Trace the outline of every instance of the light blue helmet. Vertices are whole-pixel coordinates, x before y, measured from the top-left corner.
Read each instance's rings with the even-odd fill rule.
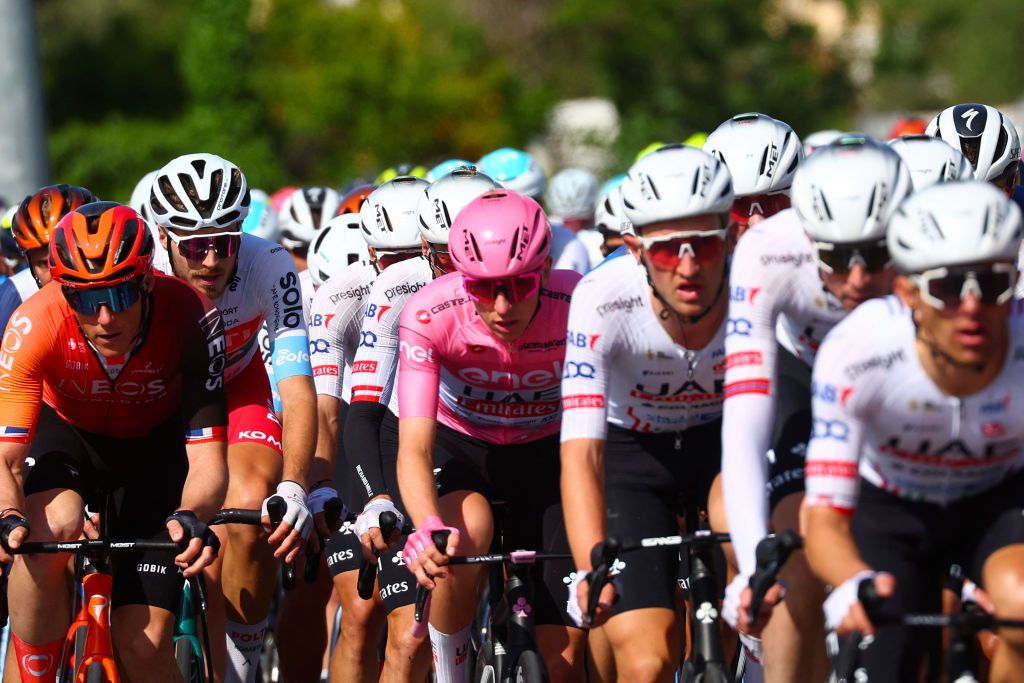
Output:
[[[277,214],[272,205],[266,192],[258,189],[250,189],[251,201],[249,213],[243,221],[242,226],[243,232],[274,242],[279,241],[280,233]]]
[[[438,164],[429,170],[426,175],[425,179],[431,183],[435,182],[444,176],[459,168],[466,167],[474,167],[472,162],[465,160],[456,158],[452,158]]]
[[[539,200],[543,194],[546,183],[545,174],[538,161],[531,155],[524,151],[512,148],[500,148],[489,153],[480,159],[478,166],[480,172],[492,178],[500,183],[506,188],[526,196]]]

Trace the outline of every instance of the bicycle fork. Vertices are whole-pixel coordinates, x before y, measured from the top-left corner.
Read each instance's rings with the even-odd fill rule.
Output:
[[[530,572],[530,567],[510,566],[508,579],[505,584],[506,607],[509,611],[507,622],[507,632],[501,642],[496,642],[494,646],[504,645],[506,651],[502,654],[495,652],[496,664],[500,664],[501,681],[513,681],[514,665],[523,651],[536,649],[534,615],[534,592],[532,580],[528,577],[523,577],[520,572]]]
[[[76,664],[76,683],[85,683],[87,671],[90,665],[97,663],[101,665],[110,683],[120,683],[120,678],[114,664],[110,626],[110,601],[112,585],[112,575],[100,572],[96,572],[83,576],[83,585],[85,599],[83,603],[87,628],[87,633],[83,661]]]
[[[691,559],[690,588],[693,610],[690,615],[691,628],[694,635],[693,652],[686,662],[684,667],[696,673],[702,672],[710,665],[724,666],[724,656],[719,631],[718,596],[717,581],[712,569],[712,552],[710,546],[699,542],[692,547],[690,555]]]

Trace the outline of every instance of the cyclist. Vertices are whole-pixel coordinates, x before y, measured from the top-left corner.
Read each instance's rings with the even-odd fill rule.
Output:
[[[166,249],[160,244],[159,230],[153,218],[150,206],[150,199],[153,181],[159,171],[155,170],[147,174],[138,182],[131,195],[128,205],[137,211],[144,219],[154,239],[154,269],[168,275],[172,274],[169,263],[169,259]]]
[[[228,680],[254,680],[277,569],[274,556],[293,562],[312,526],[310,511],[319,516],[326,500],[337,495],[332,488],[316,487],[306,498],[309,482],[330,477],[329,463],[313,463],[316,411],[302,294],[292,259],[282,247],[241,232],[241,224],[247,214],[251,197],[243,173],[233,163],[213,154],[199,153],[180,156],[162,167],[153,183],[149,206],[169,255],[172,272],[210,298],[224,315],[226,344],[225,389],[229,410],[228,452],[229,484],[225,502],[228,507],[257,508],[276,492],[288,504],[283,523],[269,536],[270,547],[259,528],[240,525],[220,527],[225,548],[210,578],[220,580],[227,607]],[[273,411],[269,382],[255,340],[265,320],[269,331],[274,375],[283,406],[283,426]]]
[[[106,492],[113,496],[108,526],[114,537],[150,538],[165,533],[188,544],[180,554],[155,552],[114,557],[112,634],[125,675],[134,680],[174,680],[178,677],[172,646],[173,618],[182,583],[177,567],[194,576],[212,561],[219,544],[205,523],[221,506],[227,481],[225,462],[226,413],[221,372],[224,366],[224,327],[218,311],[192,288],[152,271],[153,240],[140,216],[130,207],[98,201],[69,212],[50,233],[49,261],[52,281],[18,307],[4,333],[0,397],[4,406],[0,436],[0,530],[5,541],[1,559],[9,563],[8,547],[16,548],[30,536],[34,540],[76,540],[83,534],[83,506]],[[23,681],[54,681],[72,605],[66,583],[67,554],[17,556],[9,581],[12,638]],[[36,464],[25,478],[25,457],[36,458]]]
[[[350,213],[358,214],[366,198],[376,189],[375,185],[364,184],[357,186],[350,190],[342,196],[337,211],[337,215],[352,214]]]
[[[938,114],[928,125],[927,134],[941,138],[963,153],[973,167],[975,179],[991,182],[1012,198],[1014,191],[1020,180],[1020,163],[1021,147],[1017,131],[1011,120],[999,110],[988,105],[967,103],[949,107]]]
[[[545,204],[550,218],[572,231],[586,248],[591,266],[598,264],[604,257],[601,252],[602,239],[601,234],[594,229],[596,203],[602,185],[596,175],[584,168],[565,168],[552,177],[545,193]]]
[[[346,453],[352,454],[353,471],[348,476],[358,479],[369,499],[355,522],[355,532],[362,544],[364,558],[374,558],[373,550],[381,554],[378,579],[384,608],[388,615],[388,651],[385,656],[384,678],[389,679],[417,680],[428,674],[429,656],[421,641],[408,637],[412,624],[416,579],[401,562],[401,545],[391,550],[379,530],[379,515],[388,510],[402,520],[407,517],[399,495],[395,470],[398,446],[398,398],[395,389],[399,349],[399,323],[402,312],[410,297],[435,278],[453,270],[447,248],[450,223],[472,199],[499,186],[471,167],[459,169],[443,177],[422,191],[416,205],[418,233],[425,258],[413,258],[389,268],[379,277],[370,293],[361,330],[362,338],[371,342],[358,346],[352,368],[353,392],[344,435]]]
[[[624,236],[633,229],[624,215],[621,192],[618,185],[603,193],[599,198],[595,212],[595,227],[602,236],[601,255],[602,260],[612,254],[623,250]]]
[[[862,301],[889,293],[893,275],[884,241],[888,220],[912,187],[908,171],[892,148],[870,138],[850,135],[812,154],[798,168],[791,191],[793,207],[751,228],[735,249],[730,277],[731,296],[726,347],[725,396],[722,439],[723,454],[722,471],[727,518],[740,572],[727,589],[723,614],[732,624],[739,618],[739,630],[752,633],[744,617],[750,593],[745,588],[755,567],[755,546],[766,534],[770,523],[776,529],[796,528],[799,505],[802,498],[805,445],[810,435],[810,368],[823,335]],[[810,574],[802,553],[795,553],[780,575],[790,588],[782,609],[774,609],[764,636],[764,662],[767,681],[824,680],[826,667],[821,610],[824,589]]]
[[[751,113],[737,115],[724,122],[708,137],[703,149],[728,165],[732,177],[735,197],[731,220],[738,225],[737,239],[753,225],[790,206],[789,190],[796,170],[803,157],[802,145],[797,135],[788,124],[762,114]]]
[[[551,235],[546,217],[536,201],[503,188],[477,197],[458,214],[449,236],[449,254],[457,271],[438,278],[416,293],[405,306],[400,323],[398,480],[401,496],[417,530],[407,540],[402,555],[421,583],[435,591],[429,627],[435,667],[439,681],[467,681],[467,649],[482,570],[467,567],[451,573],[444,567],[446,555],[488,552],[494,531],[490,500],[507,502],[507,521],[500,533],[503,548],[564,549],[565,545],[558,489],[558,440],[561,375],[570,371],[563,363],[570,293],[580,277],[576,272],[550,270]],[[570,573],[572,563],[562,561],[535,568],[536,585],[532,613],[536,621],[539,647],[552,681],[581,680],[583,632],[570,626],[562,577]],[[453,530],[444,554],[429,540],[432,531],[444,528]]]
[[[83,205],[98,200],[90,191],[79,187],[63,185],[54,185],[42,188],[22,201],[12,215],[10,233],[29,266],[11,276],[6,286],[0,286],[0,312],[8,311],[0,317],[0,324],[6,325],[11,314],[18,305],[50,280],[47,258],[50,235],[61,218],[71,211]]]
[[[325,284],[334,276],[344,271],[348,266],[358,263],[369,263],[370,257],[366,241],[363,237],[358,214],[333,217],[317,234],[309,249],[307,264],[313,286],[317,289]]]
[[[251,188],[250,192],[251,200],[249,213],[243,221],[242,226],[243,233],[248,233],[272,242],[278,242],[281,236],[280,228],[277,213],[273,208],[268,195],[262,190]]]
[[[969,162],[963,154],[943,140],[932,136],[908,134],[892,140],[887,144],[900,156],[910,173],[914,190],[919,191],[935,183],[973,178],[973,170]]]
[[[535,157],[523,151],[512,148],[500,148],[489,153],[480,159],[477,166],[481,172],[511,190],[540,202],[546,186],[546,177],[543,169]],[[571,230],[557,223],[551,223],[552,238],[551,253],[554,269],[563,269],[574,270],[580,273],[586,272],[591,266],[586,246],[579,240]]]
[[[879,614],[939,613],[943,579],[952,561],[987,592],[998,617],[1024,619],[1024,423],[1015,418],[1015,408],[1024,398],[1024,327],[1020,302],[1013,302],[1017,252],[1022,238],[1021,215],[1016,205],[989,184],[968,180],[927,188],[903,203],[889,225],[888,248],[900,275],[895,282],[896,296],[868,302],[835,327],[822,344],[814,366],[813,432],[807,459],[807,495],[802,513],[808,558],[816,574],[833,587],[824,605],[828,626],[846,635],[852,628],[876,636],[861,658],[870,681],[922,681],[923,663],[941,650],[941,631],[871,624],[857,598],[858,583],[870,578],[886,601]],[[1019,680],[1024,661],[1024,638],[1019,630],[1002,630],[988,679],[996,683]],[[927,680],[937,680],[942,672],[931,671]]]
[[[660,148],[633,165],[621,187],[626,215],[637,233],[624,236],[631,253],[606,263],[588,274],[574,291],[570,309],[562,400],[564,415],[561,428],[562,496],[568,532],[577,569],[569,594],[570,609],[581,618],[590,592],[586,580],[592,547],[608,535],[623,539],[677,534],[679,515],[709,509],[721,516],[720,486],[711,489],[720,469],[722,389],[728,295],[729,214],[734,202],[730,174],[725,164],[698,148],[679,145]],[[671,547],[630,554],[617,574],[622,598],[612,611],[614,584],[603,591],[598,624],[611,615],[603,629],[614,651],[617,674],[630,681],[671,681],[681,658],[682,634],[675,607],[680,555]]]
[[[897,139],[901,137],[925,134],[927,126],[926,121],[922,118],[915,116],[909,117],[902,117],[895,122],[890,130],[886,139],[890,141]]]
[[[291,254],[303,285],[303,291],[311,301],[313,287],[307,268],[307,260],[308,250],[317,233],[331,218],[335,216],[340,205],[340,197],[334,189],[321,186],[311,186],[298,189],[286,199],[279,213],[280,231],[280,242]]]
[[[816,150],[827,146],[843,136],[843,132],[835,129],[825,129],[810,134],[803,139],[805,158],[810,156]]]
[[[366,495],[341,440],[353,391],[352,370],[357,349],[364,345],[375,345],[378,339],[360,333],[371,292],[379,275],[405,260],[418,258],[422,252],[416,222],[416,208],[427,182],[410,176],[402,176],[387,182],[368,196],[359,214],[346,214],[333,220],[330,226],[356,224],[368,246],[371,262],[354,264],[332,278],[316,292],[312,308],[311,351],[317,395],[319,433],[317,441],[318,457],[334,462],[335,478],[351,514],[361,511],[366,501]],[[357,592],[357,572],[362,560],[362,548],[351,517],[330,539],[327,546],[327,563],[342,605],[341,636],[331,658],[331,681],[375,681],[378,672],[376,649],[383,626],[384,616],[379,602],[361,600]]]

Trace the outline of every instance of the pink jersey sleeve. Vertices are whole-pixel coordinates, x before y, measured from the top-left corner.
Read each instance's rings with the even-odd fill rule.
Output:
[[[399,361],[398,384],[399,410],[401,417],[428,417],[436,419],[438,406],[440,378],[440,348],[435,338],[444,333],[439,323],[435,322],[429,312],[429,292],[436,287],[431,283],[411,299],[402,312],[399,331]]]

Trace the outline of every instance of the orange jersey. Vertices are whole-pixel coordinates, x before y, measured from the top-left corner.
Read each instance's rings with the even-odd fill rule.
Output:
[[[147,436],[153,428],[180,412],[189,442],[225,440],[227,419],[223,391],[224,327],[220,314],[207,299],[182,281],[157,274],[147,304],[151,309],[143,340],[128,357],[115,379],[111,379],[96,350],[88,343],[57,282],[50,283],[20,305],[12,315],[0,346],[0,441],[32,442],[41,402],[48,404],[69,424],[84,431],[109,437],[134,438]]]

